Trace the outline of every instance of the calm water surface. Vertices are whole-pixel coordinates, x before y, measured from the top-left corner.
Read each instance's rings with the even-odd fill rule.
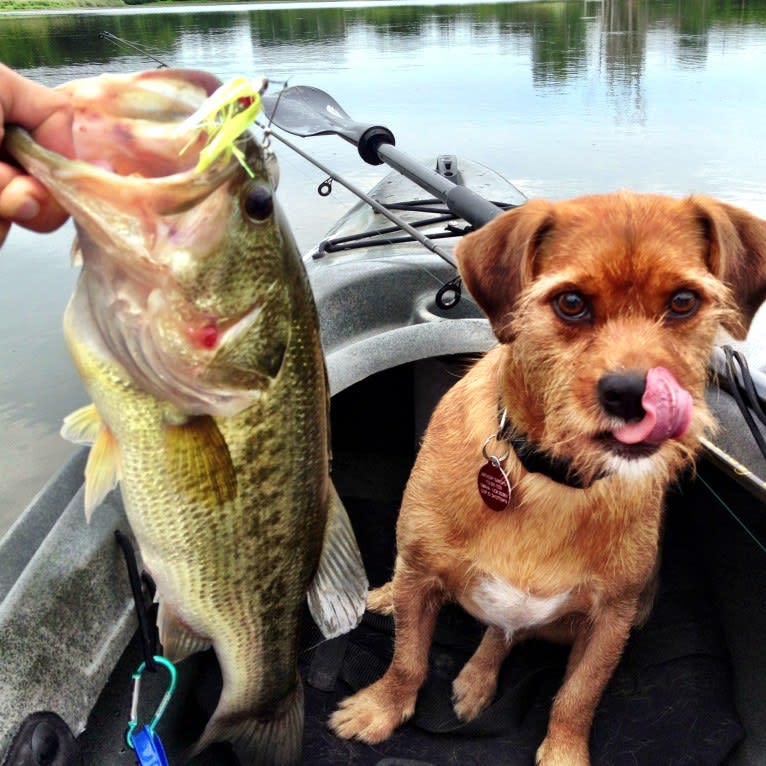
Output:
[[[398,147],[419,157],[448,152],[471,157],[500,171],[530,196],[562,197],[626,187],[682,195],[694,192],[712,194],[766,216],[766,157],[762,139],[766,116],[766,0],[581,1],[484,4],[296,4],[259,7],[217,5],[206,8],[123,9],[82,14],[0,15],[0,60],[49,85],[102,72],[153,68],[151,59],[98,37],[104,31],[146,47],[170,65],[204,68],[225,79],[236,74],[256,74],[327,89],[355,118],[386,123],[396,134]],[[54,235],[40,236],[15,229],[0,255],[0,536],[71,450],[57,435],[61,417],[86,401],[61,338],[60,319],[76,275],[68,266],[72,229],[69,225]],[[281,195],[301,246],[307,249],[354,200],[339,187],[328,199],[315,195],[323,176],[304,161],[278,148],[282,170]],[[335,138],[303,141],[304,148],[366,188],[384,172],[361,165],[352,147]]]

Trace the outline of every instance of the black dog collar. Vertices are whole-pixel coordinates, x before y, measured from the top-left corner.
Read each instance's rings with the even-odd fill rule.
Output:
[[[549,452],[542,450],[535,444],[529,441],[526,436],[515,432],[513,425],[507,417],[507,411],[502,410],[500,417],[500,428],[497,438],[508,442],[512,447],[516,456],[527,472],[538,473],[555,482],[571,488],[580,489],[587,489],[596,481],[609,474],[602,472],[594,476],[591,481],[586,482],[580,474],[571,467],[571,460],[553,456]]]

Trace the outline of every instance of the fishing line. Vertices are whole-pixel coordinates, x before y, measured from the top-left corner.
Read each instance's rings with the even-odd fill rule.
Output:
[[[396,256],[392,255],[390,256],[380,256],[365,258],[365,264],[380,264],[395,267],[400,270],[406,270],[414,267],[418,271],[424,273],[438,285],[445,285],[443,277],[435,273],[422,262],[410,262],[404,263]],[[452,284],[449,281],[447,285]]]
[[[766,554],[766,546],[760,540],[739,517],[733,510],[702,476],[697,476],[698,480],[704,485],[711,494],[752,540],[763,553]]]

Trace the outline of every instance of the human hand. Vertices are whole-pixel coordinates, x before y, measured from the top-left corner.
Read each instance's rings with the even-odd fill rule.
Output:
[[[4,124],[17,124],[28,130],[38,143],[51,150],[71,158],[74,154],[72,135],[72,111],[67,97],[38,83],[29,80],[0,63],[0,143],[4,137]],[[0,153],[0,246],[4,241],[13,222],[35,231],[48,232],[59,227],[67,218],[65,211],[56,203],[42,184],[28,175],[5,155]]]

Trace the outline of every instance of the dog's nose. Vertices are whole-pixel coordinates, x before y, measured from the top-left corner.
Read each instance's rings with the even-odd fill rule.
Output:
[[[607,373],[599,381],[597,387],[600,404],[606,412],[627,421],[641,420],[645,413],[641,403],[645,388],[645,376],[637,372],[626,372],[624,373]]]

